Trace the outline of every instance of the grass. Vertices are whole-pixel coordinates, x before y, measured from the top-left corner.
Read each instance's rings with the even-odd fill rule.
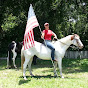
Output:
[[[56,78],[52,75],[54,75],[53,72],[53,68],[51,62],[52,61],[49,61],[37,60],[37,65],[32,65],[32,71],[35,76],[36,77],[32,77],[29,75],[28,68],[27,69],[26,73],[28,80],[23,80],[22,73],[20,66],[20,58],[19,60],[18,58],[16,63],[19,68],[17,69],[5,69],[6,65],[6,60],[0,60],[0,88],[88,88],[88,59],[63,59],[63,76],[66,78],[62,79],[60,77],[56,77]],[[57,68],[57,70],[59,76],[59,71]]]

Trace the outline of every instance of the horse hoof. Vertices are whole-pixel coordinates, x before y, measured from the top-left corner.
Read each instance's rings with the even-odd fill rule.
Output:
[[[17,69],[17,67],[14,68]]]
[[[63,79],[64,79],[64,76],[60,77]]]
[[[26,76],[25,78],[24,76],[24,80],[27,80]]]
[[[56,75],[54,75],[54,77],[59,77]]]
[[[34,76],[32,73],[29,75]]]
[[[4,68],[7,69],[9,69],[9,67]]]
[[[14,66],[15,69],[17,69],[17,66]]]
[[[5,68],[7,69],[11,69],[13,67],[9,66],[7,67]]]

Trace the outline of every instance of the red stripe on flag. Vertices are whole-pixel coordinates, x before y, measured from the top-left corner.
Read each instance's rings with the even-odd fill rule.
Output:
[[[29,35],[30,45],[32,45],[31,41],[32,43],[31,38],[32,37],[30,33]]]
[[[27,42],[28,48],[30,48],[29,39],[29,37],[27,37]],[[28,36],[28,35],[27,34],[27,36]]]
[[[32,33],[33,33],[33,30],[30,31],[31,37],[31,42],[33,48],[33,41],[34,41]]]
[[[26,30],[25,34],[29,31],[36,27],[37,26],[38,26],[36,23],[35,24],[29,25],[30,26],[26,28]]]
[[[25,44],[24,48],[27,49],[28,49],[27,44],[27,37],[26,36],[28,35],[24,36],[25,40],[24,38],[24,46]]]
[[[26,27],[28,27],[28,25],[32,25],[32,24],[37,23],[39,25],[38,23],[36,17],[33,17],[33,18],[32,17],[28,19],[27,26]],[[32,19],[31,18],[32,18]]]
[[[34,40],[33,42],[34,47],[35,45]],[[34,36],[34,32],[32,33],[33,35]],[[33,38],[34,38],[35,37],[33,37]]]
[[[30,30],[30,26],[33,26],[36,22],[36,26],[38,26],[39,25],[35,16],[34,16],[30,18],[29,17],[26,27],[27,30],[29,28]],[[33,28],[32,27],[32,29],[33,29]]]

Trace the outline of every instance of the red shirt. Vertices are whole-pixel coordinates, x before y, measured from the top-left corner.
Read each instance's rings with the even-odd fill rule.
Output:
[[[44,38],[46,40],[51,40],[51,37],[53,34],[51,30],[45,30],[47,29],[43,30],[43,33],[45,33]]]

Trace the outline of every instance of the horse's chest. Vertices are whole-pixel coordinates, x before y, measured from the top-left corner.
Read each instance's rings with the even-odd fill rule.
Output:
[[[63,58],[65,54],[65,52],[63,51],[57,51],[55,52],[56,56]]]

